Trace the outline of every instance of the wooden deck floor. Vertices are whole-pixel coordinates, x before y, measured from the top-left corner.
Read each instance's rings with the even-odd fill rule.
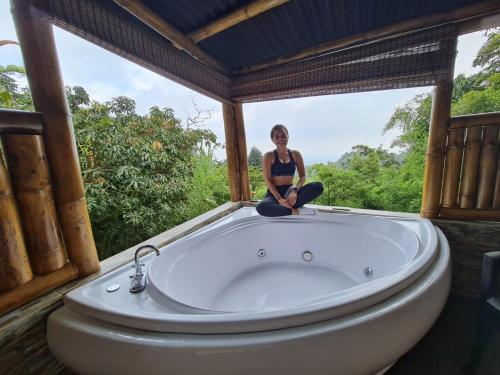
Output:
[[[463,375],[471,374],[482,375],[491,375],[500,374],[500,330],[494,331],[487,347],[482,353],[481,359],[475,371],[465,368],[467,363],[475,340],[476,322],[478,311],[478,301],[471,299],[454,295],[450,295],[442,314],[428,333],[415,347],[398,361],[386,374],[393,375]]]

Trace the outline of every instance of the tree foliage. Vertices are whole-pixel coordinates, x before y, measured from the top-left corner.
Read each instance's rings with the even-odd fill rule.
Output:
[[[229,199],[228,177],[226,163],[215,160],[213,152],[220,145],[212,131],[203,128],[200,124],[211,116],[209,111],[196,110],[183,126],[170,108],[152,107],[147,115],[137,115],[135,101],[122,95],[104,103],[92,101],[83,87],[66,87],[69,105],[73,115],[77,146],[93,230],[101,259],[133,245],[221,204]],[[432,99],[430,93],[417,96],[404,105],[396,108],[383,130],[398,129],[400,134],[392,143],[399,153],[358,144],[336,162],[307,166],[309,180],[323,181],[325,192],[314,202],[320,204],[411,212],[418,212],[421,202],[422,184]],[[497,31],[489,35],[486,43],[480,50],[474,62],[483,69],[472,76],[459,75],[455,80],[452,107],[452,115],[500,111],[500,38]],[[9,95],[0,96],[0,107],[33,110],[29,89],[17,87],[13,75],[23,70],[11,67],[0,68],[0,84]],[[253,146],[248,159],[251,188],[255,198],[262,198],[266,190],[261,168],[262,152]]]
[[[262,152],[255,146],[253,146],[249,154],[248,158],[248,162],[249,166],[254,167],[261,169],[262,167]]]

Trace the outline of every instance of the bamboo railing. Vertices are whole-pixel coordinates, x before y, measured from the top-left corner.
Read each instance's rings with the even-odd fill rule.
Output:
[[[43,121],[40,113],[0,109],[0,135],[4,151],[0,155],[0,314],[41,295],[50,290],[78,277],[81,272],[79,268],[81,264],[67,255],[64,244],[68,242],[61,234],[59,216],[56,210],[50,177],[50,166],[47,161],[42,135]],[[91,247],[82,250],[82,257],[86,257],[85,252],[93,251]],[[7,169],[4,165],[2,154],[6,157]]]
[[[459,219],[500,220],[500,142],[499,138],[500,130],[500,112],[452,117],[450,118],[447,137],[441,200],[438,216],[442,218]]]

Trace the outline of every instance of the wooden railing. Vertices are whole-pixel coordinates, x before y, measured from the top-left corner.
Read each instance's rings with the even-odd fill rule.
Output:
[[[460,219],[500,220],[500,175],[499,146],[500,112],[451,117],[447,135],[446,155],[439,217],[443,218]]]
[[[43,123],[40,113],[0,109],[0,132],[4,154],[0,153],[0,313],[7,311],[77,277],[79,268],[68,259],[65,249],[53,196],[49,170],[42,138]],[[4,161],[4,155],[7,162],[7,169]]]

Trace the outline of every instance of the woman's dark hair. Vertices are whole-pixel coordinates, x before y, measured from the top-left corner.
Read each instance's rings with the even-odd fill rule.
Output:
[[[279,130],[283,131],[287,136],[288,138],[289,136],[289,134],[287,129],[285,125],[280,124],[275,124],[271,130],[270,135],[271,139],[273,139],[274,133]]]

